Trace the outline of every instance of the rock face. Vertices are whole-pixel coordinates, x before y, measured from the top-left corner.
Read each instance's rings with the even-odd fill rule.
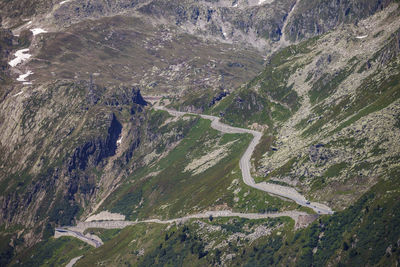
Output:
[[[142,97],[139,90],[134,88],[102,88],[83,82],[79,83],[57,83],[45,86],[48,91],[37,91],[29,96],[21,96],[31,98],[25,104],[29,109],[13,115],[6,121],[3,109],[2,118],[2,138],[1,149],[5,156],[1,159],[2,171],[2,185],[0,219],[1,223],[8,225],[16,223],[37,229],[49,223],[57,225],[72,224],[81,209],[89,204],[92,198],[97,196],[101,180],[105,179],[110,183],[106,166],[113,163],[118,156],[129,159],[140,142],[140,133],[132,131],[132,135],[126,138],[124,149],[120,149],[118,141],[121,137],[124,126],[124,131],[134,130],[145,115],[144,108],[147,104]],[[21,122],[21,128],[12,132],[3,129],[10,129],[15,120]],[[13,98],[3,101],[3,108],[16,104]],[[116,180],[121,169],[116,167],[113,170]],[[96,101],[91,101],[90,94],[96,95]],[[43,231],[35,230],[38,235]],[[28,244],[36,241],[29,239]],[[27,140],[25,143],[17,140]],[[117,149],[121,150],[117,156]],[[129,114],[125,117],[122,113]]]
[[[350,1],[352,0],[337,1],[321,0],[323,1],[311,0],[309,1],[299,1],[293,13],[291,20],[287,23],[286,32],[290,41],[297,41],[309,38],[310,37],[322,34],[344,23],[356,23],[360,20],[368,17],[383,9],[394,1],[388,0],[378,1],[362,0]]]
[[[344,23],[355,23],[361,19],[365,18],[384,8],[394,1],[390,0],[379,1],[358,0],[352,1],[317,1],[297,0],[269,1],[260,2],[254,1],[229,1],[225,0],[211,1],[201,1],[187,0],[183,1],[153,0],[123,0],[115,1],[81,0],[69,1],[60,5],[54,2],[25,0],[17,2],[4,2],[0,6],[7,24],[16,23],[18,18],[51,13],[50,23],[54,24],[58,27],[65,27],[89,19],[94,19],[121,14],[139,14],[151,17],[160,22],[178,26],[188,32],[205,37],[231,43],[238,43],[253,46],[263,50],[274,48],[274,43],[279,42],[285,32],[289,41],[298,41],[324,33]],[[48,15],[45,20],[49,20]]]
[[[298,219],[295,226],[296,229],[303,228],[305,228],[306,227],[317,219],[318,219],[319,216],[317,215],[300,215],[298,218]]]

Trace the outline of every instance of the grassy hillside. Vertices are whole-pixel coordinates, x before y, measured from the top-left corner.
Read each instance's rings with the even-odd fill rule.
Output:
[[[87,252],[92,249],[91,246],[75,238],[67,237],[62,237],[57,239],[51,238],[44,241],[40,242],[30,249],[21,254],[11,262],[10,266],[64,266],[69,263],[71,259],[79,256]]]
[[[400,257],[400,232],[397,226],[400,221],[400,193],[397,189],[400,171],[398,168],[390,172],[350,207],[331,216],[323,216],[305,229],[295,230],[291,219],[285,218],[262,220],[250,220],[235,218],[223,218],[193,219],[183,224],[169,226],[157,224],[140,224],[128,227],[121,231],[92,229],[88,231],[100,234],[105,242],[103,247],[82,252],[83,257],[76,266],[94,266],[101,262],[110,266],[194,266],[215,265],[246,266],[324,266],[328,265],[339,266],[395,266]],[[51,262],[59,255],[55,254],[46,261]]]
[[[238,162],[241,156],[252,138],[250,135],[236,134],[223,134],[210,127],[210,121],[188,116],[181,120],[167,124],[160,129],[161,133],[167,130],[162,128],[181,127],[188,129],[184,139],[166,155],[164,147],[158,147],[151,156],[138,161],[147,161],[146,165],[135,171],[125,181],[104,203],[102,209],[127,215],[130,220],[141,219],[151,217],[174,218],[201,211],[205,209],[218,207],[231,208],[241,211],[255,212],[274,211],[284,208],[294,208],[298,206],[290,202],[283,202],[262,192],[248,187],[243,184]]]

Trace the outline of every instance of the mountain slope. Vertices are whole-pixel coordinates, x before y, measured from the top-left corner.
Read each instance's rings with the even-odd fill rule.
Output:
[[[398,143],[399,137],[393,129],[397,123],[399,88],[399,39],[398,8],[394,7],[366,20],[359,21],[358,27],[344,27],[318,38],[314,38],[294,46],[290,46],[272,55],[266,68],[262,74],[214,107],[210,111],[216,114],[222,114],[225,121],[232,124],[267,128],[266,136],[272,136],[271,148],[259,147],[261,155],[255,163],[255,170],[261,179],[289,184],[308,194],[310,198],[318,200],[325,199],[329,204],[341,209],[365,192],[388,167],[395,165],[398,158]],[[369,35],[365,35],[361,30],[365,28],[372,30]]]
[[[74,0],[68,1],[1,1],[2,30],[0,34],[1,79],[0,84],[0,236],[1,265],[31,265],[64,264],[78,256],[84,256],[76,264],[86,265],[101,262],[111,265],[169,265],[177,262],[181,265],[287,265],[291,266],[360,265],[395,265],[398,261],[398,186],[400,87],[400,13],[397,1],[322,1],[291,0],[277,1],[191,1],[130,1]],[[325,203],[337,212],[332,216],[311,215],[301,224],[288,218],[253,220],[229,218],[192,219],[181,224],[160,225],[143,223],[120,230],[91,229],[87,232],[99,235],[105,244],[96,250],[71,239],[52,239],[55,227],[73,225],[103,211],[110,211],[127,220],[172,219],[212,210],[231,210],[244,213],[298,211],[314,213],[292,202],[246,186],[242,181],[239,160],[252,138],[246,135],[223,134],[211,128],[209,122],[192,115],[175,118],[162,111],[154,111],[150,102],[155,100],[174,109],[218,115],[225,123],[264,132],[254,154],[252,174],[258,182],[267,182],[297,190],[308,200]],[[18,55],[27,58],[18,64],[10,64]]]

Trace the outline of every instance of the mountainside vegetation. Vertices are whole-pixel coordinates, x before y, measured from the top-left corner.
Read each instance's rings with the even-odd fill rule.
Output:
[[[76,261],[75,266],[395,266],[400,263],[400,187],[400,5],[398,0],[348,0],[338,1],[316,0],[184,0],[129,0],[113,1],[93,0],[39,1],[0,1],[0,266],[63,266]],[[254,130],[240,133],[218,129],[214,120],[197,114],[214,115],[227,125]],[[250,172],[259,188],[244,179],[244,156],[254,144],[255,148],[249,161]],[[301,200],[268,194],[268,186],[295,193]],[[320,212],[322,207],[331,208],[334,212]],[[166,108],[184,112],[176,115]],[[83,227],[85,221],[93,223],[91,227]]]

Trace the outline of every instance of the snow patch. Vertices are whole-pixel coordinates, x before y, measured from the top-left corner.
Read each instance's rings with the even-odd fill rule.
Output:
[[[117,145],[120,145],[122,142],[123,137],[122,136],[117,140],[116,144],[117,142]]]
[[[47,31],[41,28],[33,28],[35,29],[31,29],[31,33],[32,32],[34,36],[42,33],[47,33]]]
[[[60,7],[61,6],[69,2],[71,2],[71,0],[64,0],[66,1],[61,1],[60,3]]]
[[[362,36],[356,36],[357,39],[363,39],[367,37],[368,37],[368,35],[364,35]]]
[[[17,53],[14,54],[16,58],[12,60],[8,63],[11,67],[15,67],[16,66],[24,61],[25,61],[31,57],[31,54],[28,54],[29,50],[27,47],[26,49],[22,49],[15,52]]]
[[[63,0],[65,1],[61,1],[59,4],[60,6],[71,1],[72,0]]]
[[[18,76],[17,81],[23,82],[27,82],[26,81],[25,79],[32,74],[33,74],[33,72],[29,70],[24,74],[19,75],[19,78]]]
[[[276,0],[258,0],[258,5],[270,4],[274,2]]]

